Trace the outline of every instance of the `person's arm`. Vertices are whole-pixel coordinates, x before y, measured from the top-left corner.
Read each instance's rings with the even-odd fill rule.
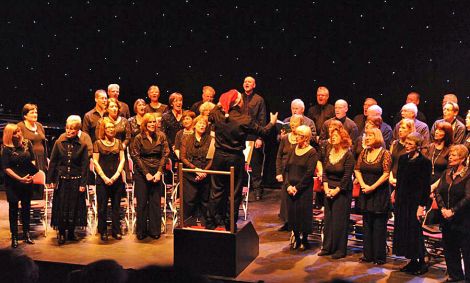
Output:
[[[90,117],[86,114],[85,113],[83,120],[82,128],[81,130],[86,133],[90,135],[91,134],[90,132],[91,126],[89,118]]]
[[[186,143],[188,140],[192,142],[192,139],[187,138],[184,142],[181,143],[180,152],[180,159],[187,168],[195,169],[197,167],[189,161],[188,156],[188,149]]]
[[[470,181],[468,178],[465,184],[465,194],[463,198],[450,208],[454,215],[461,212],[462,208],[463,208],[469,205],[470,205]]]
[[[445,179],[447,174],[447,170],[446,170],[438,181],[439,184],[434,192],[435,198],[439,209],[446,208],[446,206],[442,196],[443,191],[447,185],[446,184]]]
[[[125,138],[122,142],[122,148],[125,149],[129,144],[132,136],[132,132],[129,121],[125,118],[120,118],[124,120],[125,130]]]
[[[134,141],[131,146],[131,156],[133,160],[136,164],[138,168],[142,171],[143,175],[145,176],[150,173],[149,170],[142,160],[141,158],[141,154],[143,145],[142,144],[142,139],[145,138],[141,135],[138,135],[134,140]]]
[[[81,167],[80,190],[82,192],[84,192],[85,187],[87,183],[89,168],[89,164],[88,151],[86,145],[81,145],[80,151],[80,155],[81,163],[80,162]]]
[[[354,159],[352,153],[348,150],[345,154],[344,168],[344,172],[341,181],[339,188],[341,190],[346,190],[348,189],[348,185],[351,181],[354,168]]]
[[[96,125],[95,132],[95,138],[96,140],[101,139],[99,131],[100,131],[100,125],[103,121],[103,118],[100,118],[97,123]]]
[[[357,161],[355,164],[354,171],[356,179],[359,183],[362,189],[366,187],[366,185],[363,179],[362,174],[360,170],[360,166],[362,162],[364,154],[365,154],[365,150],[362,150],[357,159]]]
[[[373,184],[370,187],[370,191],[372,191],[376,189],[386,181],[388,180],[390,174],[391,168],[391,157],[389,152],[387,151],[386,150],[383,154],[383,158],[382,163],[383,173],[379,179]]]
[[[282,176],[282,158],[284,146],[287,139],[288,138],[282,138],[279,145],[276,157],[276,178],[277,180],[278,176]]]
[[[49,165],[47,173],[47,183],[49,184],[53,184],[57,182],[57,177],[58,179],[57,172],[57,164],[59,160],[60,156],[58,141],[57,140],[54,144],[51,154]]]
[[[163,140],[161,140],[162,146],[162,157],[161,157],[158,169],[158,172],[163,173],[163,167],[164,167],[169,155],[170,151],[167,139],[165,134],[163,134],[159,137]]]
[[[116,173],[110,178],[114,181],[118,180],[118,179],[121,175],[122,170],[123,172],[125,161],[125,155],[124,150],[121,149],[119,153],[119,164]]]
[[[456,124],[457,122],[457,126],[455,130],[454,137],[454,144],[462,144],[465,138],[465,126],[459,124],[459,122],[457,119]]]

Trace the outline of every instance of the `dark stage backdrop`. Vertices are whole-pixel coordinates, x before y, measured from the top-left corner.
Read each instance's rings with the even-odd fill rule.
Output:
[[[149,84],[159,84],[164,103],[171,92],[178,91],[184,94],[186,107],[200,98],[202,85],[212,85],[219,94],[231,88],[241,89],[242,80],[247,74],[257,78],[257,89],[266,99],[270,109],[279,110],[283,119],[289,112],[289,101],[300,97],[308,105],[314,101],[315,89],[320,85],[326,85],[330,89],[332,101],[342,97],[351,104],[350,117],[361,111],[363,99],[368,96],[375,97],[383,107],[388,122],[404,102],[406,93],[415,89],[423,95],[420,107],[431,123],[440,112],[441,94],[454,91],[459,97],[462,113],[469,108],[470,80],[470,3],[466,1],[394,1],[390,0],[376,1],[210,1],[182,0],[160,1],[73,1],[37,0],[32,1],[2,1],[0,23],[0,81],[1,85],[0,112],[17,114],[24,103],[31,101],[39,105],[40,121],[63,121],[68,114],[82,114],[94,106],[93,94],[96,89],[104,88],[110,83],[119,83],[121,87],[121,99],[131,105],[136,98],[144,97]]]

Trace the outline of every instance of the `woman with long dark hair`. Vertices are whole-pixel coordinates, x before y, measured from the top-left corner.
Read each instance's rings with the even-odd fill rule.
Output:
[[[29,234],[30,222],[30,208],[32,189],[32,176],[37,170],[33,163],[34,157],[31,141],[23,138],[21,128],[14,124],[7,124],[3,132],[2,161],[2,167],[5,174],[5,186],[7,190],[7,199],[9,206],[9,217],[11,237],[12,242],[11,244],[12,248],[18,248],[18,211],[19,209],[18,202],[21,202],[21,217],[23,225],[23,230],[24,242],[28,244],[34,244]]]

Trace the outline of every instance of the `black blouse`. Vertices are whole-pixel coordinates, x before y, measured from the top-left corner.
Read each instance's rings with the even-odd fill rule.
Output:
[[[169,150],[167,139],[164,133],[159,130],[155,131],[155,136],[152,136],[152,141],[150,141],[145,133],[141,133],[136,136],[131,146],[131,156],[136,165],[137,170],[144,175],[149,173],[153,175],[159,172],[163,172],[163,167],[167,160],[170,151]]]
[[[200,141],[197,141],[195,134],[190,135],[186,135],[183,139],[181,146],[181,160],[186,167],[194,169],[197,168],[206,169],[210,169],[213,160],[206,159],[212,139],[209,133],[202,136]]]
[[[337,163],[332,164],[329,157],[331,153],[332,147],[330,147],[325,157],[323,165],[323,183],[328,183],[329,188],[334,188],[338,187],[342,190],[350,190],[352,189],[351,185],[352,181],[352,175],[354,168],[355,163],[353,155],[348,149],[341,159]]]
[[[32,147],[32,143],[27,139],[23,139],[22,145],[17,147],[13,147],[2,145],[2,166],[3,170],[9,168],[14,172],[21,177],[23,177],[29,174],[31,175],[35,173],[30,170],[35,166],[31,163],[34,161],[34,156]],[[7,174],[5,174],[5,184],[8,186],[12,184],[16,180],[11,177]]]
[[[114,145],[110,146],[105,145],[100,139],[94,142],[93,148],[93,152],[99,154],[99,158],[98,162],[106,177],[111,178],[116,172],[119,166],[120,160],[120,153],[122,149],[122,145],[120,139],[115,139]],[[98,183],[103,182],[102,178],[98,174],[96,179]]]

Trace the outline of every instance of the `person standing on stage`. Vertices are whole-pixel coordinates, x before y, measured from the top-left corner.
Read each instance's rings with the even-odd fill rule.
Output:
[[[200,106],[206,102],[213,102],[215,95],[215,90],[210,86],[204,86],[202,89],[202,100],[194,103],[191,107],[190,110],[194,112],[196,115],[197,116],[203,113],[200,112]]]
[[[162,115],[161,124],[161,130],[165,133],[171,152],[171,156],[170,156],[172,160],[176,161],[178,159],[174,153],[175,149],[175,139],[176,135],[179,130],[183,129],[182,121],[183,113],[183,94],[175,92],[170,95],[169,100],[169,104],[171,108],[165,113]]]
[[[136,115],[128,119],[131,131],[131,142],[140,132],[140,127],[142,119],[145,113],[145,109],[147,105],[143,99],[137,99],[134,104],[133,110]]]
[[[242,94],[243,102],[242,110],[251,117],[252,120],[261,127],[266,126],[266,107],[264,99],[258,94],[253,91],[256,87],[256,82],[254,78],[248,75],[244,80],[243,85],[244,93]],[[247,141],[254,141],[254,148],[252,153],[250,166],[252,170],[250,182],[251,181],[250,187],[254,191],[256,201],[261,200],[263,193],[262,183],[264,162],[265,157],[264,154],[264,143],[262,138],[255,134],[248,134]]]
[[[104,117],[106,111],[107,103],[107,95],[104,90],[100,89],[95,92],[95,108],[89,111],[84,115],[83,122],[82,131],[88,134],[93,142],[96,140],[95,131],[99,120]]]
[[[207,116],[200,115],[193,120],[194,133],[185,135],[181,143],[181,160],[186,168],[207,170],[211,169],[212,159],[208,159],[207,156],[212,139],[210,132],[205,130],[209,127]],[[207,206],[210,190],[210,177],[205,173],[200,172],[196,173],[188,173],[184,174],[184,220],[185,220],[192,216],[195,217],[200,215],[205,218],[207,214]]]
[[[329,137],[328,127],[330,123],[334,120],[338,120],[342,123],[344,128],[348,133],[354,143],[359,135],[357,125],[351,119],[346,116],[349,108],[348,104],[344,99],[340,99],[335,102],[334,110],[335,112],[335,117],[329,119],[322,125],[319,139],[322,141],[327,140]]]
[[[352,196],[352,176],[354,168],[354,158],[350,149],[352,142],[345,128],[341,129],[333,129],[330,135],[331,146],[327,148],[326,154],[323,160],[323,175],[322,179],[325,196],[324,202],[325,210],[325,224],[322,248],[318,255],[320,256],[331,255],[331,259],[339,259],[345,257],[347,253],[347,239]]]
[[[301,115],[303,118],[303,125],[307,125],[311,128],[312,136],[311,144],[316,146],[317,138],[317,133],[315,124],[313,120],[304,115],[305,106],[303,101],[300,99],[294,99],[291,103],[291,110],[292,116],[288,117],[283,120],[283,123],[289,123],[290,119],[295,115]],[[279,140],[285,135],[287,134],[281,128],[281,132],[279,136]]]
[[[418,109],[420,102],[420,95],[417,91],[413,91],[409,93],[408,92],[405,104],[412,103],[416,106],[416,113],[415,118],[421,122],[425,124],[427,123],[427,119],[423,112],[419,111]],[[403,117],[401,111],[396,114],[393,120],[393,124],[396,125]]]
[[[358,128],[358,132],[361,133],[364,131],[365,124],[367,120],[368,116],[368,108],[373,105],[377,105],[378,104],[376,100],[373,98],[369,97],[365,99],[363,106],[363,113],[356,115],[353,119]]]
[[[395,203],[394,209],[395,217],[394,223],[393,252],[398,256],[403,256],[410,260],[408,264],[401,268],[400,271],[410,273],[416,275],[421,275],[427,272],[428,268],[425,259],[425,253],[424,238],[420,218],[424,216],[424,208],[427,204],[430,193],[431,167],[431,161],[424,156],[420,150],[423,143],[423,138],[419,133],[413,132],[406,137],[405,144],[406,154],[400,156],[398,163],[398,170],[396,178]]]
[[[107,95],[108,93],[108,98],[112,98],[119,102],[119,116],[121,116],[127,119],[131,118],[130,117],[130,113],[129,106],[128,107],[127,103],[123,102],[118,99],[120,94],[120,86],[117,84],[112,84],[108,85],[108,90]]]
[[[311,128],[305,125],[297,126],[295,131],[296,145],[294,149],[290,152],[285,165],[284,174],[285,178],[282,190],[286,190],[288,195],[286,203],[288,214],[288,230],[293,231],[294,241],[291,247],[293,249],[308,250],[310,247],[308,240],[308,234],[312,233],[313,205],[313,189],[312,191],[314,173],[318,158],[316,150],[310,144],[311,134]]]
[[[7,192],[7,199],[9,206],[9,217],[11,237],[11,248],[18,248],[18,202],[21,202],[21,216],[23,227],[23,239],[26,244],[35,244],[30,237],[29,231],[30,225],[30,211],[32,191],[32,177],[37,171],[34,164],[35,160],[34,156],[32,143],[28,140],[23,138],[21,128],[14,124],[7,124],[4,129],[3,134],[3,141],[1,159],[2,168],[5,173],[5,185]]]
[[[323,86],[319,86],[316,93],[317,104],[310,107],[307,115],[310,119],[314,121],[316,126],[317,134],[319,134],[325,121],[335,116],[334,106],[328,103],[329,95],[329,90]]]
[[[376,128],[366,129],[365,136],[365,142],[366,148],[363,149],[358,158],[355,168],[355,175],[361,187],[362,192],[359,197],[359,204],[363,215],[364,227],[363,257],[359,260],[362,262],[373,262],[377,265],[383,265],[386,261],[386,248],[387,228],[388,214],[390,210],[390,191],[388,183],[388,179],[391,168],[391,157],[390,152],[385,149],[383,143],[383,138],[380,129]]]
[[[96,177],[96,186],[98,205],[98,231],[101,235],[101,241],[108,241],[107,224],[107,220],[108,200],[111,199],[112,215],[112,237],[118,240],[122,239],[120,223],[120,204],[124,186],[121,174],[124,168],[125,159],[125,155],[121,140],[115,138],[116,133],[114,121],[110,117],[105,117],[100,124],[99,129],[99,140],[95,141],[93,149],[93,162],[95,167]]]
[[[161,197],[163,169],[169,154],[169,147],[165,134],[157,128],[157,122],[154,114],[150,113],[146,113],[143,117],[141,125],[141,133],[136,136],[131,146],[131,155],[135,165],[135,172],[134,176],[135,182],[135,195],[137,200],[136,231],[138,240],[143,240],[147,235],[155,239],[160,238],[161,230]]]
[[[422,135],[423,141],[423,146],[427,146],[428,145],[430,141],[430,137],[429,128],[427,124],[423,122],[416,118],[417,116],[418,111],[417,106],[413,103],[409,103],[405,104],[402,108],[401,112],[402,118],[406,118],[410,119],[414,121],[415,131]],[[393,134],[394,139],[398,139],[398,134],[399,124],[398,122],[395,126]]]
[[[257,124],[255,120],[246,112],[242,110],[245,102],[241,93],[233,89],[223,94],[222,94],[219,100],[219,105],[212,110],[210,117],[214,125],[215,137],[215,152],[212,165],[213,170],[229,171],[231,166],[235,167],[235,180],[234,197],[235,201],[234,222],[238,220],[238,212],[242,197],[242,187],[245,159],[242,151],[245,149],[247,139],[249,134],[259,136],[266,135],[274,126],[277,120],[277,114],[270,114],[270,123],[263,128]],[[229,197],[227,192],[229,189],[229,176],[211,175],[211,189],[206,226],[209,229],[216,229],[215,216],[220,217],[227,231],[230,227]],[[250,78],[248,83],[249,85],[251,81]],[[248,88],[252,89],[251,84]]]
[[[80,123],[76,121],[71,121],[66,124],[66,134],[65,138],[59,138],[55,143],[51,155],[47,180],[48,186],[55,189],[53,199],[51,225],[59,230],[59,237],[58,242],[60,246],[66,242],[65,233],[68,229],[67,239],[71,241],[77,241],[74,232],[76,226],[86,226],[87,222],[86,197],[86,185],[89,166],[88,150],[86,144],[81,144],[77,135],[80,129]]]
[[[182,123],[183,129],[179,130],[176,134],[175,139],[175,153],[181,161],[181,157],[180,153],[182,142],[185,137],[189,135],[193,135],[194,133],[194,125],[193,121],[196,116],[194,112],[189,110],[184,110],[182,116]]]
[[[33,145],[32,149],[35,157],[35,163],[37,168],[47,173],[47,152],[45,131],[41,123],[38,122],[38,107],[34,104],[28,103],[23,106],[22,111],[23,121],[19,122],[18,126],[21,130],[23,138],[30,141]],[[44,189],[42,185],[33,185],[33,190],[32,199],[37,200],[43,198]]]
[[[282,184],[284,181],[285,177],[284,175],[286,163],[290,153],[293,151],[297,144],[295,132],[296,128],[303,124],[304,115],[295,114],[290,117],[289,123],[291,130],[290,132],[282,136],[278,149],[276,161],[276,180]],[[278,231],[288,231],[288,226],[287,219],[288,217],[286,203],[288,194],[286,190],[281,190],[281,199],[280,210],[279,214],[283,224]]]
[[[447,102],[443,107],[443,119],[438,119],[440,120],[435,121],[431,129],[431,141],[434,140],[434,133],[436,129],[436,125],[440,122],[447,122],[451,124],[453,131],[453,144],[460,144],[464,142],[465,136],[466,128],[464,124],[460,121],[457,118],[459,111],[459,107],[457,103],[451,102]]]
[[[160,113],[160,115],[163,115],[168,109],[168,105],[159,102],[160,95],[160,91],[159,87],[155,85],[151,85],[148,90],[147,94],[150,100],[145,109],[146,114],[147,113]]]
[[[436,192],[436,199],[443,218],[441,222],[444,253],[449,277],[446,281],[451,282],[463,281],[470,282],[470,202],[470,171],[467,164],[468,150],[464,145],[455,145],[450,147],[449,160],[449,169],[442,175],[440,183]],[[464,265],[465,275],[462,269],[462,257]]]
[[[392,169],[389,176],[389,183],[392,189],[396,187],[397,180],[396,178],[398,170],[398,161],[400,156],[406,153],[405,146],[405,141],[408,135],[415,131],[414,120],[410,119],[404,118],[397,124],[399,128],[398,133],[398,139],[394,140],[391,145],[390,149],[392,161]],[[392,193],[392,201],[394,198],[395,190]]]

